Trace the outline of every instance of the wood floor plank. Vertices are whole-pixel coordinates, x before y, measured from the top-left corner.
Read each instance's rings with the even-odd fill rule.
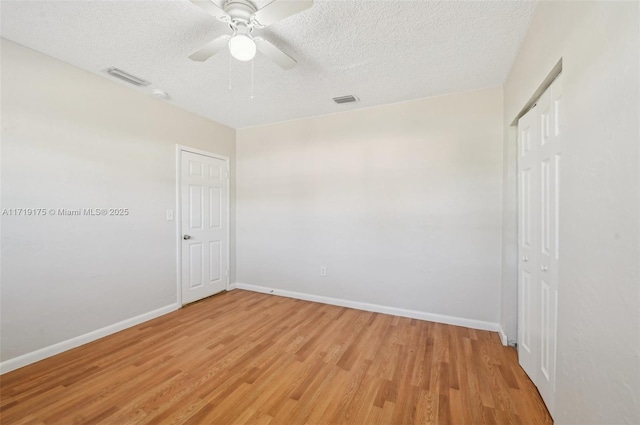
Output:
[[[415,415],[416,421],[415,423],[422,424],[433,424],[437,423],[437,417],[439,397],[438,394],[432,393],[427,390],[421,389],[418,398]]]
[[[553,424],[537,391],[518,364],[515,350],[503,347],[495,333],[244,291],[235,290],[187,306],[180,310],[1,376],[0,381],[0,422],[4,424],[58,425],[99,423],[116,425],[151,424],[346,424],[352,425],[451,424]]]

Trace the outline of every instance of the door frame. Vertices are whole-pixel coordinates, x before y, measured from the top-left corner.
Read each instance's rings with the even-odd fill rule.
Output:
[[[227,241],[227,246],[226,250],[227,254],[226,269],[226,290],[229,291],[230,279],[230,181],[229,167],[230,163],[229,157],[215,153],[199,149],[184,145],[176,144],[176,213],[175,215],[176,225],[175,229],[176,233],[176,247],[177,269],[176,283],[177,291],[177,301],[180,306],[183,307],[182,296],[182,230],[181,191],[182,153],[187,152],[201,155],[221,160],[225,162],[227,198],[226,201],[226,209],[227,229],[226,233]]]

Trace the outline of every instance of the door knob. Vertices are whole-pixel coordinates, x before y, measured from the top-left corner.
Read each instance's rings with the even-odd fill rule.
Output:
[[[528,262],[528,257],[527,256],[523,256],[522,260],[525,262]]]
[[[185,234],[183,237],[184,240],[188,240],[192,238],[190,237],[192,236]]]
[[[541,266],[541,270],[545,272],[549,269],[548,268],[547,266]]]

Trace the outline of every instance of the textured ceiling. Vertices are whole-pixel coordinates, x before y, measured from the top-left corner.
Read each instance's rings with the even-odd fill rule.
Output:
[[[502,85],[514,59],[535,7],[535,2],[510,1],[502,2],[318,0],[307,10],[254,33],[269,40],[299,61],[294,69],[285,72],[259,53],[253,63],[254,99],[251,98],[252,64],[231,60],[227,49],[203,63],[192,62],[186,57],[210,40],[229,31],[228,27],[186,0],[164,1],[48,1],[1,1],[1,33],[3,37],[107,78],[101,70],[114,66],[152,82],[151,87],[131,89],[150,93],[153,87],[166,90],[175,105],[235,128],[240,128],[454,92],[466,91]],[[336,105],[331,98],[348,94],[357,95],[362,100],[356,104]],[[256,1],[259,7],[267,1]]]

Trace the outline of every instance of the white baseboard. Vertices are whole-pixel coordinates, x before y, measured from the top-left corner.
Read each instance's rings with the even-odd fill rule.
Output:
[[[237,284],[235,283],[230,283],[229,285],[228,283],[228,289],[226,290],[230,291],[233,290],[237,288]]]
[[[496,323],[457,317],[424,312],[361,302],[296,292],[269,288],[260,286],[242,283],[237,282],[235,286],[240,289],[315,302],[386,314],[440,323],[459,326],[481,330],[494,331],[499,332],[499,324]]]
[[[500,324],[498,324],[498,331],[502,345],[505,346],[509,345],[508,344],[508,339],[506,334],[504,331],[504,330]]]
[[[150,320],[179,309],[181,306],[176,303],[119,322],[61,342],[14,358],[4,361],[0,363],[0,374],[6,373],[36,362],[93,341]]]

